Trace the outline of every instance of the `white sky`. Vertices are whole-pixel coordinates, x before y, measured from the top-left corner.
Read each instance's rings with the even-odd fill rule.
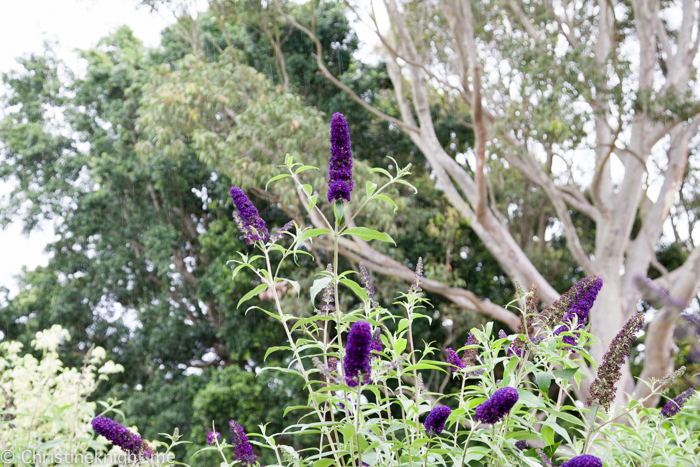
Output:
[[[175,20],[166,11],[151,13],[148,8],[140,7],[138,0],[0,0],[0,74],[16,68],[16,57],[42,51],[44,42],[50,41],[57,55],[75,70],[83,70],[74,49],[87,49],[96,45],[97,41],[118,27],[125,24],[131,27],[136,36],[148,46],[156,46],[160,40],[160,31]],[[33,233],[28,237],[22,234],[20,225],[14,224],[0,231],[0,286],[8,287],[14,294],[17,290],[17,283],[14,278],[25,265],[29,269],[48,263],[48,256],[43,253],[45,246],[53,237],[52,225],[44,225],[42,231]],[[10,187],[0,181],[0,196],[6,195]],[[6,91],[0,87],[1,94]]]

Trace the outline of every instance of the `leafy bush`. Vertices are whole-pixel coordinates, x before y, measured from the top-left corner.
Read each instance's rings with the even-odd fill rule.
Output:
[[[601,466],[700,465],[697,436],[688,425],[673,424],[673,417],[681,410],[687,418],[698,397],[689,403],[693,390],[669,402],[663,410],[644,407],[644,400],[632,400],[626,405],[614,402],[620,369],[643,323],[643,315],[633,316],[615,338],[591,385],[587,403],[575,399],[586,376],[580,368],[593,361],[586,348],[595,337],[587,332],[586,319],[603,281],[593,276],[582,281],[541,313],[537,310],[536,289],[526,293],[519,288],[519,297],[508,306],[522,314],[518,335],[494,334],[492,324],[472,330],[469,341],[460,349],[447,349],[444,362],[431,342],[417,342],[412,330],[417,320],[431,320],[430,305],[421,292],[423,265],[419,259],[413,285],[395,301],[401,315],[378,305],[369,275],[361,263],[358,271],[338,271],[338,248],[349,248],[348,236],[365,241],[394,242],[389,235],[353,224],[365,204],[376,201],[393,203],[382,192],[391,185],[406,184],[411,167],[397,168],[395,175],[383,169],[371,170],[388,178],[383,186],[367,182],[366,195],[355,212],[346,211],[353,189],[349,140],[342,116],[335,115],[331,127],[332,156],[329,172],[331,219],[318,205],[318,196],[311,186],[301,184],[296,174],[313,169],[286,157],[286,171],[270,181],[291,177],[311,216],[319,216],[327,228],[302,228],[291,222],[271,236],[248,197],[235,186],[231,192],[237,210],[233,216],[247,243],[257,250],[235,261],[234,276],[244,269],[254,271],[259,284],[240,300],[239,306],[281,281],[301,291],[293,279],[279,276],[280,264],[307,253],[303,246],[321,235],[334,243],[334,263],[319,274],[310,291],[312,303],[320,296],[320,305],[311,317],[286,313],[276,293],[274,312],[254,306],[247,311],[264,313],[281,324],[289,341],[267,352],[292,351],[287,367],[263,369],[297,375],[305,382],[309,404],[286,409],[299,414],[299,422],[284,429],[282,433],[270,434],[261,424],[259,434],[247,433],[235,420],[230,420],[231,444],[213,427],[206,451],[219,451],[225,465],[259,465],[252,445],[271,453],[279,466],[459,466],[564,465],[568,467]],[[452,394],[429,393],[422,384],[421,370],[437,370],[459,381],[461,390]],[[338,295],[342,287],[358,296],[362,306],[353,310],[340,310]],[[320,443],[294,446],[278,444],[278,439],[316,434]],[[651,397],[664,393],[681,371],[659,381],[650,381]]]
[[[90,421],[95,417],[96,403],[88,401],[89,396],[94,392],[100,381],[107,379],[109,375],[124,371],[123,367],[110,360],[105,362],[106,352],[102,347],[92,347],[86,354],[82,368],[65,368],[59,358],[57,350],[62,341],[70,339],[69,333],[59,325],[54,325],[50,329],[38,332],[32,345],[42,358],[38,359],[31,353],[22,353],[22,344],[14,341],[0,342],[0,450],[13,452],[17,456],[26,451],[32,454],[22,460],[33,466],[33,453],[53,455],[70,453],[83,454],[90,452],[103,452],[107,450],[107,444],[94,438]]]

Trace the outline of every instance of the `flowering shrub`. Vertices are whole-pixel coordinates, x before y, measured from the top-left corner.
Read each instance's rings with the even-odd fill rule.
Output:
[[[632,316],[615,339],[592,383],[587,404],[574,399],[585,376],[584,364],[593,362],[586,348],[593,338],[587,331],[588,313],[603,283],[598,277],[586,278],[539,313],[535,288],[526,293],[519,288],[519,298],[509,305],[522,316],[517,334],[493,333],[493,323],[472,331],[463,347],[440,354],[439,349],[413,335],[416,320],[432,320],[429,303],[422,293],[423,263],[418,259],[414,282],[406,293],[398,293],[397,312],[379,306],[366,268],[361,263],[358,271],[339,271],[338,252],[340,241],[349,235],[365,241],[394,242],[388,234],[355,225],[359,213],[369,202],[394,202],[383,193],[393,184],[409,184],[410,165],[392,172],[377,167],[371,171],[387,178],[382,186],[368,181],[364,199],[348,205],[353,188],[350,140],[344,116],[335,113],[331,123],[332,157],[330,162],[328,199],[333,211],[317,206],[318,197],[311,186],[302,184],[298,173],[316,169],[286,158],[286,171],[270,181],[291,177],[310,216],[320,219],[325,228],[304,228],[291,222],[271,236],[263,219],[242,190],[233,186],[231,193],[237,210],[233,216],[247,244],[256,250],[235,260],[234,276],[246,268],[255,274],[261,283],[240,299],[239,306],[271,287],[275,307],[273,311],[254,306],[247,311],[265,313],[283,328],[288,341],[270,349],[267,354],[286,349],[291,355],[287,367],[266,369],[294,374],[303,379],[308,395],[308,405],[287,409],[299,413],[299,421],[280,434],[268,434],[262,425],[259,434],[231,419],[228,436],[219,432],[214,422],[204,450],[218,450],[225,465],[257,466],[260,462],[253,448],[270,451],[278,466],[520,466],[565,465],[569,467],[677,465],[700,465],[697,436],[687,429],[673,426],[673,416],[698,401],[690,391],[669,402],[663,410],[644,408],[643,400],[615,406],[614,398],[621,365],[643,323],[642,315]],[[334,244],[334,262],[319,273],[309,293],[312,304],[320,295],[320,305],[311,316],[297,316],[285,312],[273,284],[286,281],[300,293],[300,285],[291,278],[279,276],[280,264],[307,253],[304,246],[323,234]],[[460,390],[453,395],[428,391],[422,381],[423,370],[440,370],[458,381]],[[317,433],[320,443],[299,448],[277,443],[283,438]],[[660,381],[650,381],[651,397],[662,394],[679,372]],[[357,295],[359,306],[345,310],[338,299],[342,289]]]
[[[38,332],[32,346],[43,354],[41,360],[37,360],[31,353],[22,354],[22,343],[10,341],[0,343],[0,450],[20,453],[24,451],[48,453],[85,453],[89,450],[101,452],[108,448],[105,443],[93,439],[91,420],[95,415],[96,403],[86,401],[101,380],[107,379],[110,374],[124,371],[123,367],[110,360],[105,362],[106,352],[102,347],[94,347],[87,352],[82,368],[65,368],[59,358],[57,348],[63,340],[70,338],[68,332],[55,324],[51,329]]]

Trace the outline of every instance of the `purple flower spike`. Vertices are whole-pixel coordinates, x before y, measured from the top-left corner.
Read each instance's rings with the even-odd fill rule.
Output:
[[[211,431],[207,436],[207,441],[209,445],[216,443],[214,442],[220,438],[220,433],[215,431]]]
[[[689,388],[678,396],[670,401],[665,405],[661,411],[662,417],[666,418],[670,418],[674,417],[677,413],[681,411],[686,402],[692,397],[695,391],[693,388]]]
[[[475,364],[478,353],[478,348],[473,348],[471,349],[466,349],[462,356],[462,361],[465,366],[472,366]],[[464,346],[472,346],[480,344],[472,332],[470,332],[468,338],[467,342]]]
[[[378,326],[373,332],[371,342],[370,341],[371,358],[375,358],[379,357],[379,354],[382,350],[382,344],[380,336],[381,336],[381,330]]]
[[[233,420],[230,420],[229,424],[232,440],[232,444],[235,454],[235,459],[240,462],[245,467],[252,467],[257,462],[257,458],[253,451],[243,427]]]
[[[351,387],[356,387],[360,382],[362,377],[362,383],[367,383],[371,382],[370,376],[371,372],[370,361],[370,356],[372,336],[371,327],[367,322],[361,321],[354,323],[348,335],[344,365],[345,377],[347,385]]]
[[[450,368],[450,374],[456,369],[462,369],[466,367],[459,356],[454,350],[450,348],[445,349],[447,363],[451,365]]]
[[[359,265],[360,270],[361,282],[367,294],[370,306],[378,306],[375,296],[375,291],[374,287],[371,282],[371,279],[367,270],[364,264],[361,261]]]
[[[608,411],[614,400],[616,391],[615,385],[621,377],[621,369],[627,357],[629,356],[630,350],[636,339],[636,333],[640,331],[643,327],[644,321],[644,315],[640,313],[629,319],[615,337],[611,343],[608,350],[604,355],[602,364],[598,368],[596,378],[590,386],[589,396],[586,402],[589,407],[596,403],[604,406]]]
[[[270,236],[264,220],[260,217],[257,209],[242,190],[237,187],[231,187],[230,194],[232,199],[237,209],[240,216],[239,221],[234,214],[234,219],[243,232],[243,237],[248,245],[258,241],[266,242]],[[243,227],[238,223],[242,220]]]
[[[426,430],[426,434],[430,437],[440,434],[444,429],[445,422],[451,413],[451,409],[446,406],[441,406],[433,409],[429,414],[424,423],[424,426]]]
[[[138,435],[130,431],[124,426],[109,418],[100,416],[93,419],[92,424],[94,431],[98,434],[108,439],[114,446],[118,446],[128,454],[140,458],[151,458],[154,452],[150,446]]]
[[[476,408],[476,419],[482,423],[493,424],[497,423],[507,415],[517,402],[519,397],[516,389],[511,387],[503,387],[495,392],[490,398]]]
[[[528,445],[526,440],[520,440],[515,443],[516,448],[520,450],[520,451],[524,451],[528,449]]]
[[[601,460],[595,456],[586,454],[586,455],[579,456],[575,457],[568,461],[562,464],[562,467],[602,467],[603,465]]]
[[[603,284],[602,279],[593,275],[577,283],[574,287],[576,290],[574,299],[572,300],[570,309],[565,315],[563,319],[565,325],[561,326],[555,330],[554,334],[557,335],[570,330],[575,317],[577,317],[577,324],[576,329],[583,329],[587,321],[591,309]],[[564,336],[563,341],[566,345],[577,346],[577,338],[572,336]]]
[[[349,132],[347,123],[343,115],[339,113],[335,113],[332,117],[330,132],[331,152],[331,157],[329,165],[329,178],[328,182],[329,186],[328,198],[329,202],[340,201],[350,201],[350,193],[353,189],[352,172],[353,164]]]

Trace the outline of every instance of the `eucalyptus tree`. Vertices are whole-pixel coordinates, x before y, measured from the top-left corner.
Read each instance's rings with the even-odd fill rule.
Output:
[[[502,212],[489,200],[490,167],[501,160],[540,190],[554,210],[554,222],[579,268],[588,275],[599,275],[605,284],[591,316],[592,331],[603,341],[592,353],[599,359],[621,325],[636,311],[642,294],[636,284],[654,268],[662,273],[653,285],[667,287],[672,295],[687,306],[695,296],[700,276],[700,251],[693,242],[695,212],[687,202],[693,178],[695,135],[700,124],[695,61],[700,40],[695,32],[700,16],[696,3],[691,0],[671,2],[648,1],[614,2],[607,1],[545,2],[449,0],[346,2],[349,12],[373,31],[382,52],[395,93],[396,107],[373,106],[346,86],[324,64],[321,44],[316,39],[313,21],[314,2],[307,2],[302,16],[296,6],[279,1],[274,4],[281,17],[316,41],[315,55],[321,73],[379,119],[387,120],[406,133],[425,156],[440,188],[512,280],[535,284],[544,303],[551,303],[560,295],[516,240],[508,227],[512,213]],[[647,328],[644,379],[663,376],[672,370],[672,337],[676,319],[683,306],[663,307]],[[451,157],[437,138],[430,107],[438,101],[446,113],[469,108],[471,119],[462,123],[475,131],[476,143],[467,165]],[[689,253],[683,265],[669,272],[658,262],[655,251],[663,244],[664,225],[687,232],[672,239],[683,243]],[[595,230],[595,241],[588,248],[573,220],[575,212],[590,218]],[[642,395],[647,391],[645,383],[635,384],[628,369],[619,390]],[[371,251],[357,253],[372,262]]]

